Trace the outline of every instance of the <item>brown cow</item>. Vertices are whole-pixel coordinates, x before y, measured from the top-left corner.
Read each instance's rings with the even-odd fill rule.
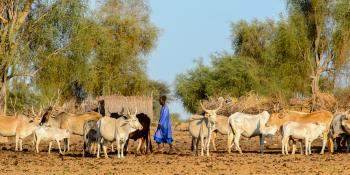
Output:
[[[18,143],[21,151],[23,150],[22,145],[22,140],[33,133],[40,121],[39,115],[35,114],[34,114],[34,110],[33,113],[35,116],[36,117],[32,118],[19,114],[20,115],[10,116],[0,115],[0,136],[7,137],[11,137],[15,136],[15,143],[16,141],[15,151],[18,151]]]
[[[322,123],[326,125],[326,129],[324,133],[323,134],[323,144],[321,152],[322,155],[323,153],[328,139],[329,143],[329,148],[332,153],[333,153],[333,141],[331,137],[328,137],[330,130],[331,123],[333,119],[333,115],[330,111],[320,110],[322,111],[318,111],[310,113],[306,113],[290,111],[286,112],[278,113],[273,113],[270,117],[265,126],[261,126],[261,129],[264,134],[269,135],[274,135],[281,127],[281,126],[287,122],[292,121],[300,123],[310,123],[315,122]],[[295,145],[293,145],[293,148],[295,148]]]
[[[83,136],[84,132],[84,124],[85,122],[90,120],[97,121],[102,117],[99,113],[95,112],[88,112],[81,114],[73,114],[64,112],[60,112],[57,116],[45,115],[42,120],[40,124],[50,125],[48,126],[64,129],[68,129],[71,134],[73,134]],[[69,151],[69,139],[65,139],[65,144],[64,149],[65,151]]]

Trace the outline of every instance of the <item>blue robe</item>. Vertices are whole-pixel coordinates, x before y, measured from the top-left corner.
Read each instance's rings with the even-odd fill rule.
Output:
[[[154,135],[154,139],[158,144],[162,143],[166,143],[171,144],[173,140],[172,137],[172,132],[170,118],[169,108],[165,105],[161,107],[160,113],[160,117],[158,127]]]

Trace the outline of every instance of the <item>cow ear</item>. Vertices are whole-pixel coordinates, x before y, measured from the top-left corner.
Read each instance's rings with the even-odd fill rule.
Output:
[[[282,119],[283,117],[284,119],[284,114],[283,113],[279,113],[277,114],[278,118]]]

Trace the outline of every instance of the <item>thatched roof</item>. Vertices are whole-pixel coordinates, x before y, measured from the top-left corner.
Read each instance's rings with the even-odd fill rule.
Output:
[[[153,118],[153,98],[148,96],[129,96],[115,95],[112,95],[108,96],[101,96],[96,99],[99,101],[103,101],[104,103],[105,112],[108,113],[118,113],[120,114],[125,113],[128,108],[130,112],[134,112],[137,107],[138,114],[139,113],[144,113],[148,115],[152,120]]]

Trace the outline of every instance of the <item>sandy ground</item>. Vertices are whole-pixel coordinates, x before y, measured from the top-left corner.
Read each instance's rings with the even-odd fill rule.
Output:
[[[176,148],[176,154],[171,155],[167,154],[153,154],[137,156],[132,153],[128,154],[124,159],[118,159],[115,154],[110,153],[110,159],[103,158],[98,159],[92,156],[83,158],[81,153],[82,147],[82,138],[77,136],[72,138],[73,142],[71,148],[74,150],[63,156],[58,154],[57,145],[53,143],[54,149],[50,156],[47,152],[48,143],[41,142],[41,152],[38,154],[34,153],[31,144],[31,137],[26,139],[23,152],[15,152],[13,140],[11,138],[8,143],[4,143],[0,144],[0,174],[129,174],[216,174],[350,174],[350,154],[344,153],[331,154],[327,153],[323,155],[318,154],[320,147],[320,142],[314,143],[313,152],[312,156],[299,155],[301,154],[284,156],[280,152],[280,148],[279,137],[267,139],[266,150],[265,154],[261,154],[257,151],[259,147],[257,138],[249,140],[243,138],[240,145],[244,152],[242,156],[235,151],[230,154],[225,152],[226,137],[220,135],[217,140],[218,148],[218,152],[211,152],[211,157],[194,156],[190,150],[190,137],[187,131],[174,131],[174,144]],[[133,151],[136,147],[135,143],[131,142],[129,150]],[[167,146],[163,150],[168,151]],[[157,145],[153,144],[154,148]]]

